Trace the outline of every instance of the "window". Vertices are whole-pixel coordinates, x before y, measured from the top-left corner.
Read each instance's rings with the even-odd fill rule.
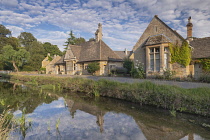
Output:
[[[74,62],[73,67],[74,69],[72,70],[76,70],[76,64]]]
[[[159,71],[160,69],[160,48],[158,47],[154,48],[150,48],[150,71]]]
[[[169,66],[168,61],[169,61],[168,58],[168,51],[169,53],[168,47],[164,47],[164,68],[167,69],[169,67],[168,64]]]

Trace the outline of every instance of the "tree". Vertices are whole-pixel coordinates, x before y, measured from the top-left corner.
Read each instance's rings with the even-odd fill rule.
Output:
[[[12,46],[8,45],[6,46],[4,46],[2,50],[2,54],[0,56],[0,60],[5,61],[11,62],[13,65],[13,66],[17,72],[19,71],[18,67],[22,66],[23,64],[27,62],[30,56],[29,52],[28,52],[23,48],[19,49],[18,51],[14,50]]]
[[[67,38],[67,41],[65,43],[67,44],[63,46],[68,46],[70,44],[71,45],[75,45],[75,41],[76,37],[74,35],[72,29],[69,34],[70,38]]]
[[[0,37],[6,37],[8,34],[10,37],[11,33],[11,32],[8,28],[7,30],[5,26],[0,24]]]
[[[100,66],[98,62],[93,62],[89,64],[88,63],[87,71],[92,74],[93,74],[97,71],[100,70]]]
[[[84,38],[80,37],[81,38],[76,38],[74,35],[72,29],[69,34],[70,38],[69,37],[65,43],[67,44],[63,46],[74,45],[78,45],[82,43],[86,42]],[[65,50],[67,48],[66,46]]]
[[[62,53],[57,46],[58,45],[52,45],[51,43],[47,42],[46,41],[43,45],[43,46],[45,50],[45,55],[46,57],[48,52],[49,53],[52,55],[60,55],[61,57]]]
[[[130,59],[126,57],[125,59],[124,57],[123,67],[127,69],[127,74],[130,74],[131,72],[132,67],[133,63],[134,62]]]
[[[20,41],[21,45],[23,45],[25,47],[27,51],[30,51],[32,42],[37,41],[37,40],[33,35],[33,34],[26,32],[21,32],[21,33],[18,37],[18,38]]]
[[[90,38],[89,41],[95,41],[95,38]]]
[[[30,53],[31,56],[28,63],[27,64],[25,67],[27,66],[28,70],[29,68],[29,66],[31,70],[39,70],[41,67],[42,62],[45,57],[45,51],[42,43],[41,42],[37,42],[35,41],[29,46],[31,46]]]

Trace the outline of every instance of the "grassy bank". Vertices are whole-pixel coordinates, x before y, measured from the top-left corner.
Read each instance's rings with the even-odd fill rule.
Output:
[[[83,92],[92,95],[99,96],[103,96],[125,100],[138,103],[143,105],[144,104],[151,105],[171,110],[173,112],[179,111],[182,112],[186,112],[206,116],[210,116],[210,88],[203,88],[185,89],[173,86],[165,85],[156,85],[150,82],[138,83],[129,84],[127,83],[123,83],[105,80],[94,81],[94,80],[78,78],[63,78],[59,77],[37,76],[28,76],[14,75],[10,78],[14,81],[17,80],[29,84],[31,84],[45,88],[52,88],[56,90],[68,89],[75,92]]]

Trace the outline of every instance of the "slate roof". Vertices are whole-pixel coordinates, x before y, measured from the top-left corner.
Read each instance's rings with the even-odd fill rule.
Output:
[[[63,60],[59,60],[56,64],[60,62],[60,64],[66,60],[71,59],[77,59],[79,63],[80,62],[95,61],[103,60],[108,61],[122,61],[122,58],[117,54],[106,44],[101,40],[102,41],[90,41],[83,43],[79,45],[69,45],[67,49],[67,51],[64,57],[63,56]]]
[[[65,63],[64,60],[64,56],[63,56],[54,64],[56,65],[60,64],[64,64]]]
[[[194,38],[193,41],[190,42],[190,45],[194,48],[193,50],[192,57],[193,59],[204,58],[210,58],[210,37],[207,37],[203,38]]]
[[[169,39],[169,38],[162,34],[158,34],[160,35],[154,35],[149,37],[146,42],[145,45],[151,45],[163,43],[168,43],[172,41]]]
[[[127,56],[125,52],[126,51],[113,51],[119,56],[120,56],[121,59],[124,59],[126,57],[130,57],[133,51],[127,51]]]

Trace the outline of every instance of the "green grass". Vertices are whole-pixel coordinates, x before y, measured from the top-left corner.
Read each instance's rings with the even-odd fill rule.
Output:
[[[92,80],[88,79],[76,78],[62,78],[58,77],[36,76],[27,76],[15,75],[11,77],[13,80],[17,80],[25,82],[32,81],[36,81],[40,87],[45,88],[50,88],[55,90],[62,89],[68,89],[74,92],[81,92],[85,93],[89,95],[98,96],[103,96],[120,99],[138,103],[142,105],[144,104],[151,105],[171,110],[175,111],[192,113],[201,115],[206,116],[210,116],[210,88],[202,88],[186,89],[174,86],[166,85],[157,85],[151,82],[135,83],[131,84],[127,83],[122,83],[114,81],[104,80],[104,79],[97,81]]]

